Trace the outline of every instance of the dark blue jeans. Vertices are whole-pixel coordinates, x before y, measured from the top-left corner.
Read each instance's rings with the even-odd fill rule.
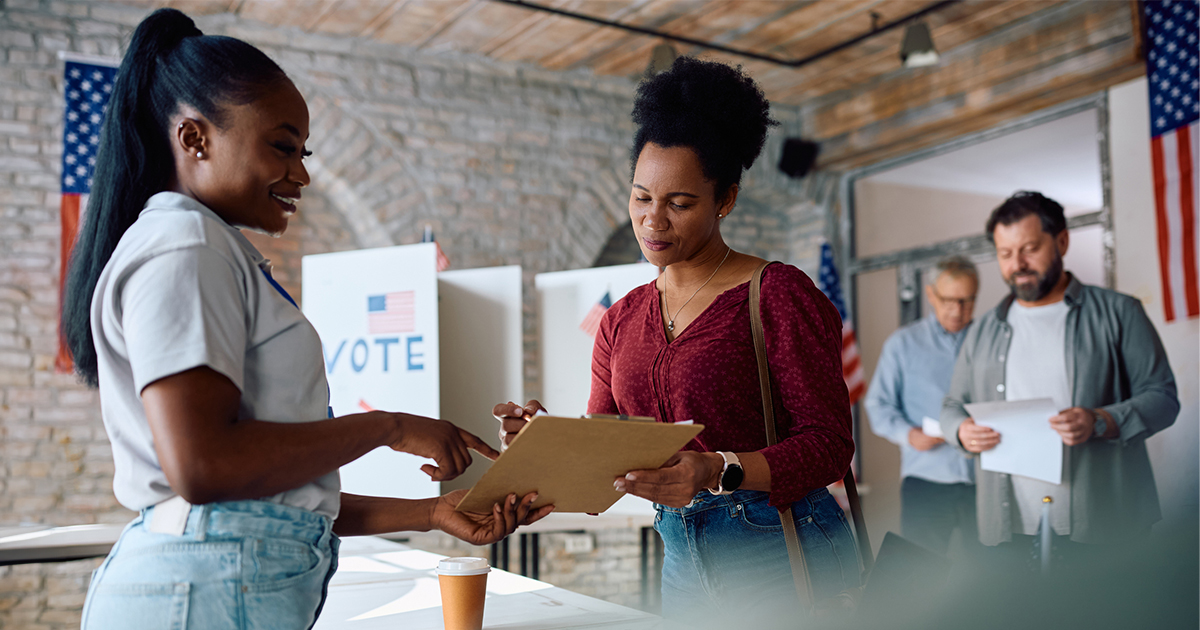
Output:
[[[664,541],[665,553],[662,581],[662,615],[672,622],[699,628],[716,627],[733,628],[776,627],[770,619],[794,619],[800,612],[778,510],[768,504],[767,492],[741,491],[719,497],[702,490],[688,508],[671,508],[658,505],[655,528]],[[805,555],[815,596],[822,600],[860,583],[861,564],[846,516],[824,487],[793,504],[793,517]]]
[[[968,555],[977,557],[981,548],[979,542],[976,515],[976,491],[974,485],[961,483],[951,484],[936,483],[913,477],[904,477],[901,487],[901,533],[903,537],[928,549],[943,555],[947,553],[952,532],[957,528],[961,529],[964,547]]]

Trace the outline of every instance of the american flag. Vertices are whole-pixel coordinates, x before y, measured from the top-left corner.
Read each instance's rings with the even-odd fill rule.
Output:
[[[1164,318],[1168,323],[1178,316],[1190,318],[1200,316],[1200,282],[1198,274],[1196,245],[1200,237],[1197,219],[1197,159],[1200,80],[1197,67],[1198,29],[1198,5],[1195,1],[1165,0],[1161,2],[1143,2],[1151,126],[1151,153],[1154,176],[1159,262],[1163,294]]]
[[[64,76],[64,89],[65,105],[61,179],[60,219],[61,223],[60,266],[60,287],[64,286],[69,257],[75,241],[81,217],[81,208],[86,208],[86,199],[91,187],[103,119],[112,90],[117,71],[115,60],[109,65],[98,60],[86,62],[68,59],[65,63]],[[71,356],[64,340],[60,339],[55,365],[57,372],[70,372],[73,367]]]
[[[599,301],[592,306],[579,326],[588,336],[594,338],[598,331],[603,314],[612,306],[610,291],[606,291]]]
[[[368,333],[373,334],[414,332],[415,325],[414,291],[401,291],[384,294],[368,296]]]
[[[436,268],[438,272],[444,271],[450,266],[450,262],[435,238],[431,226],[425,226],[424,233],[422,240],[423,244],[431,242],[435,244],[436,250]]]
[[[823,243],[818,278],[820,288],[837,309],[842,320],[842,366],[844,379],[849,393],[849,401],[852,406],[864,395],[865,385],[859,351],[852,322],[848,320],[838,274],[834,262],[832,249],[829,243]]]

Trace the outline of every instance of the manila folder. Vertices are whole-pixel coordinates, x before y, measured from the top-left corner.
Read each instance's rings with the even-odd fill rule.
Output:
[[[509,493],[516,493],[518,497],[534,491],[539,492],[534,507],[554,504],[556,513],[603,513],[623,495],[612,487],[615,479],[631,471],[658,468],[703,430],[703,424],[674,424],[601,418],[578,418],[539,416],[530,421],[457,506],[457,510],[484,513],[491,512],[493,504],[502,502]]]

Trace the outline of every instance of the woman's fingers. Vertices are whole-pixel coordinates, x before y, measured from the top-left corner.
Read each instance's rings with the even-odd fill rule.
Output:
[[[525,522],[529,514],[532,510],[532,506],[538,496],[537,492],[532,492],[522,497],[518,503],[516,513],[516,523],[520,524]]]
[[[523,525],[528,525],[538,521],[545,517],[554,511],[554,505],[546,505],[531,512],[521,523]]]
[[[501,425],[504,432],[514,434],[519,432],[528,422],[527,420],[520,418],[512,418],[503,420]]]
[[[521,406],[511,401],[495,405],[493,409],[493,414],[499,421],[506,417],[520,417],[523,411]]]
[[[466,447],[477,452],[491,460],[495,460],[501,453],[473,434],[460,428],[459,430]],[[469,466],[472,460],[469,452],[465,452],[466,461],[466,465]]]
[[[688,503],[693,495],[689,486],[669,469],[660,469],[656,470],[633,471],[622,477],[617,478],[614,482],[614,489],[653,501],[657,503],[674,507],[679,507]]]

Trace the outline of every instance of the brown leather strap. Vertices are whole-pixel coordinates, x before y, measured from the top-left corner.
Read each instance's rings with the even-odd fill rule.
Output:
[[[749,306],[751,321],[752,337],[756,352],[764,419],[768,445],[773,445],[777,443],[777,435],[774,420],[773,397],[770,386],[769,369],[765,348],[765,336],[761,320],[760,307],[761,277],[766,267],[772,263],[768,262],[759,266],[753,273],[749,288]]]
[[[768,446],[776,444],[778,440],[775,423],[773,397],[770,384],[769,369],[765,347],[765,339],[760,312],[760,300],[761,278],[765,268],[772,263],[768,262],[761,265],[754,271],[749,288],[749,305],[753,341],[755,346],[762,399],[764,420]],[[778,508],[798,600],[804,610],[812,611],[813,596],[803,549],[799,542],[791,506]]]
[[[769,366],[765,345],[765,336],[762,324],[760,307],[761,279],[765,269],[772,262],[765,262],[756,269],[751,280],[749,290],[749,304],[753,342],[755,346],[768,445],[777,444],[778,436],[774,415],[774,399],[770,387]],[[802,547],[799,542],[790,506],[779,510],[789,554],[790,562],[799,600],[804,607],[811,610],[812,591]],[[865,575],[873,565],[873,556],[852,468],[846,474],[843,480],[855,528],[857,541]]]
[[[846,474],[843,481],[856,533],[856,537],[863,566],[863,582],[873,567],[873,554],[864,518],[853,472],[853,466]]]

